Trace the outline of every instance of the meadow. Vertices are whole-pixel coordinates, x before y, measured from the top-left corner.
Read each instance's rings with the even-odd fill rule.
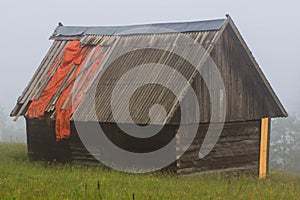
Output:
[[[267,179],[261,180],[253,176],[240,176],[240,177],[214,173],[207,173],[199,175],[187,176],[172,174],[159,173],[135,174],[130,174],[108,169],[101,166],[87,166],[41,162],[32,162],[28,160],[26,150],[26,144],[6,144],[0,143],[0,199],[73,199],[105,199],[120,200],[124,199],[129,200],[133,199],[138,200],[167,199],[171,200],[214,199],[264,199],[300,199],[300,176],[293,174],[271,171]]]

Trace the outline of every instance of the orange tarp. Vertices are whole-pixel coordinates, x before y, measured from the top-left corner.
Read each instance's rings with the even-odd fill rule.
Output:
[[[28,117],[31,118],[36,118],[43,117],[46,108],[62,83],[66,75],[67,75],[73,64],[77,64],[81,62],[81,60],[82,56],[79,56],[81,51],[80,42],[78,41],[71,41],[67,46],[62,56],[59,57],[52,66],[48,75],[49,77],[55,67],[60,61],[64,56],[64,59],[59,66],[56,71],[39,98],[40,99],[34,100],[32,101],[29,107],[28,112]]]
[[[74,81],[64,90],[56,104],[56,141],[61,139],[70,137],[70,119],[73,113],[76,109],[82,100],[86,96],[83,92],[98,66],[102,59],[104,54],[101,55],[97,58],[96,56],[98,55],[101,48],[102,47],[98,46],[91,60],[95,60],[91,67],[91,71],[87,70],[83,71],[79,80],[76,80],[76,86]],[[82,68],[83,63],[75,72],[70,79],[73,80],[78,76],[78,74]],[[76,96],[70,93],[74,91]],[[65,104],[65,109],[60,109],[64,106]]]
[[[36,118],[43,117],[45,113],[45,110],[53,97],[57,92],[63,82],[65,83],[65,85],[58,100],[56,104],[56,140],[58,141],[64,138],[68,138],[70,135],[70,118],[74,111],[82,100],[84,96],[83,92],[92,76],[102,59],[103,55],[97,57],[95,63],[94,61],[90,71],[84,71],[81,77],[87,77],[83,80],[76,80],[78,84],[76,86],[81,85],[81,87],[75,89],[76,93],[76,97],[69,96],[70,92],[71,92],[74,85],[75,80],[82,68],[86,60],[87,55],[90,53],[90,49],[85,48],[85,49],[82,48],[79,41],[70,41],[66,47],[63,53],[55,62],[52,66],[48,76],[50,78],[49,82],[40,96],[38,100],[33,100],[30,105],[28,111],[28,118]],[[98,46],[92,58],[93,60],[99,52],[102,47]],[[73,67],[73,71],[67,81],[65,79],[68,74]],[[66,105],[65,109],[61,109],[63,105]],[[53,73],[55,69],[59,63],[57,70]],[[52,73],[54,76],[50,77]],[[87,72],[91,72],[88,75]],[[65,103],[66,99],[68,102]]]

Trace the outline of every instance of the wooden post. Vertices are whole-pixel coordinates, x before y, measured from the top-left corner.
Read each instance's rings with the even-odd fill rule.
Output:
[[[266,178],[268,166],[268,153],[269,129],[269,118],[262,118],[261,121],[261,128],[260,147],[260,152],[259,171],[259,178],[262,179]]]

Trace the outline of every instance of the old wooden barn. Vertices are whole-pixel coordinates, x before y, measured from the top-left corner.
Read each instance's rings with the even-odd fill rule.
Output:
[[[11,113],[16,119],[22,115],[26,118],[28,153],[32,159],[42,159],[72,162],[93,162],[97,161],[82,143],[72,116],[76,114],[81,127],[85,127],[84,131],[88,135],[95,131],[91,128],[95,123],[100,125],[108,138],[121,148],[135,153],[154,151],[169,143],[175,137],[173,144],[174,160],[167,168],[180,173],[186,173],[216,170],[235,171],[256,174],[265,177],[268,170],[268,163],[270,127],[270,118],[286,117],[287,113],[265,77],[231,18],[227,15],[226,19],[189,22],[122,26],[90,27],[58,26],[51,37],[53,44],[20,97]],[[136,91],[132,97],[129,109],[134,123],[143,126],[151,124],[164,126],[158,135],[145,139],[138,139],[123,132],[116,123],[112,113],[111,104],[112,92],[121,76],[136,66],[148,63],[158,63],[170,66],[176,70],[188,80],[196,94],[199,105],[200,120],[196,136],[185,152],[179,153],[182,149],[177,145],[185,143],[184,139],[176,136],[181,121],[178,103],[184,99],[186,84],[173,77],[166,77],[168,83],[178,86],[182,99],[178,98],[170,90],[157,84],[147,84]],[[186,55],[192,55],[194,44],[200,44],[210,56],[217,67],[223,80],[226,96],[219,99],[226,104],[226,113],[224,127],[218,126],[219,122],[214,120],[215,129],[220,129],[221,134],[213,148],[203,159],[198,156],[200,148],[206,135],[212,114],[211,109],[211,101],[207,83],[191,65],[183,59],[169,51],[163,51],[147,47],[160,46],[169,50],[176,47],[182,48]],[[168,118],[162,120],[150,120],[149,109],[156,104],[162,105],[165,109]],[[177,35],[183,35],[191,39],[192,43],[179,41]],[[131,120],[123,118],[122,124],[129,127],[133,126]],[[126,85],[123,96],[127,94],[126,90],[136,83],[134,80]],[[190,114],[198,107],[191,103],[188,108]],[[195,122],[191,119],[185,121],[183,126],[188,126]],[[145,79],[150,75],[150,71],[143,75]],[[122,102],[119,102],[121,112],[123,112]],[[116,58],[124,50],[128,52]],[[98,150],[99,155],[106,152]],[[185,135],[190,135],[187,128]],[[95,86],[96,93],[91,92]],[[212,85],[215,80],[210,80]]]

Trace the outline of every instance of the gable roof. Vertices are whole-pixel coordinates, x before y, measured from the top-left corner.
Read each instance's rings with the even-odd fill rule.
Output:
[[[88,80],[83,91],[86,96],[75,111],[77,120],[88,121],[114,122],[110,105],[111,94],[117,83],[118,78],[133,66],[154,61],[167,65],[171,64],[178,71],[187,79],[192,83],[196,75],[195,70],[187,63],[172,55],[149,49],[147,51],[137,50],[140,47],[150,47],[154,44],[158,44],[167,47],[181,46],[187,54],[193,50],[193,43],[185,43],[176,40],[178,32],[182,33],[191,38],[199,44],[210,54],[216,42],[228,24],[233,25],[230,17],[226,19],[202,21],[198,22],[170,23],[141,25],[121,26],[113,27],[109,26],[101,27],[80,27],[58,26],[51,37],[55,41],[31,80],[19,98],[17,104],[11,113],[11,116],[16,116],[16,120],[20,115],[27,115],[28,107],[31,101],[39,98],[49,81],[48,74],[53,64],[63,54],[66,47],[70,40],[79,39],[84,48],[89,48],[94,54],[97,47],[102,46],[97,58],[101,53],[105,55],[94,72],[90,69],[93,62],[91,55],[87,55],[87,60],[77,78],[84,81]],[[159,104],[166,108],[167,115],[167,119],[155,122],[158,124],[164,124],[169,122],[176,111],[180,100],[168,90],[157,85],[149,84],[143,87],[143,90],[137,91],[132,101],[134,105],[132,119],[139,124],[146,124],[150,123],[150,119],[148,115],[149,106]],[[60,97],[62,92],[72,80],[66,78],[44,111],[54,118],[56,109],[65,109],[67,102],[60,108],[56,108],[56,103]],[[182,83],[178,77],[169,77],[169,83],[175,85],[178,90],[179,96],[184,95],[184,91],[186,87],[186,83]],[[267,86],[269,91],[276,100],[277,106],[281,108],[282,113],[278,113],[278,116],[286,115],[285,111],[274,92],[271,88],[260,70],[259,73]],[[135,84],[143,84],[143,81],[128,83],[128,87],[123,90],[126,97],[126,91]],[[78,90],[72,90],[68,96],[80,93],[83,86],[80,86]],[[120,111],[118,115],[122,115],[124,106],[123,102],[119,102]],[[99,91],[96,94],[89,92],[94,87],[98,87]],[[151,70],[144,73],[144,80],[151,74]],[[96,102],[96,112],[89,109]],[[116,59],[123,51],[132,53],[127,53],[120,58]],[[126,120],[122,123],[130,123]]]

